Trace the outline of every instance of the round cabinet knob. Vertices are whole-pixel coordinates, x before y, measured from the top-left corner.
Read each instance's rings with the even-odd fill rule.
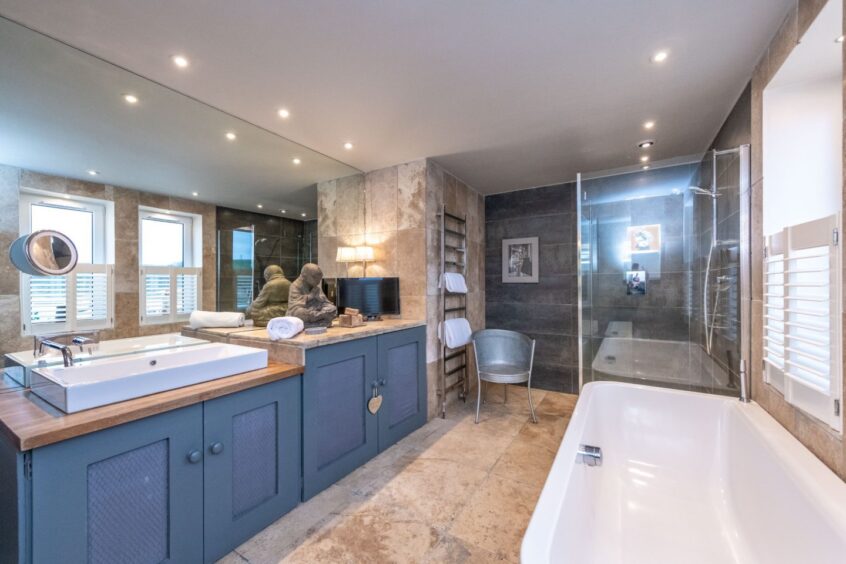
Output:
[[[202,453],[198,450],[193,450],[188,453],[187,458],[190,463],[195,464],[200,462],[202,458]]]
[[[386,386],[386,380],[384,379],[380,379],[379,382],[379,386],[383,387]]]
[[[220,454],[224,449],[224,445],[220,442],[216,442],[210,445],[210,452],[215,455]]]

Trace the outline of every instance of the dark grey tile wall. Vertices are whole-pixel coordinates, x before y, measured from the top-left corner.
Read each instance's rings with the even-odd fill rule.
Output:
[[[485,198],[485,263],[486,327],[516,330],[536,339],[536,350],[532,384],[536,388],[574,393],[578,393],[578,312],[576,187],[574,182],[489,196]],[[539,236],[539,284],[502,284],[502,239]]]
[[[262,273],[266,267],[275,264],[282,267],[287,278],[292,281],[297,278],[305,258],[303,240],[306,222],[222,207],[217,207],[217,227],[219,235],[218,258],[218,309],[222,311],[235,311],[235,278],[232,266],[231,239],[219,234],[236,229],[254,228],[254,258],[253,295],[257,295],[264,282]]]

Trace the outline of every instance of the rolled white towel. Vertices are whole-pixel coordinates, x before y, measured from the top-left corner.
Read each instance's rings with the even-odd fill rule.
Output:
[[[274,341],[284,339],[288,339],[292,338],[304,330],[304,322],[300,318],[289,316],[272,318],[267,325],[267,329],[270,339]]]
[[[465,294],[469,291],[464,276],[459,273],[443,273],[443,285],[448,293]]]
[[[208,327],[211,328],[221,328],[240,327],[245,325],[245,314],[238,312],[220,312],[195,310],[190,314],[189,325],[192,329],[196,329]]]
[[[439,338],[447,347],[452,349],[461,347],[469,343],[472,336],[472,330],[467,319],[463,318],[448,319],[439,326]]]

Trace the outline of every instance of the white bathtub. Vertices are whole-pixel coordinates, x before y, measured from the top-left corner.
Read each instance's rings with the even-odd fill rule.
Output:
[[[598,382],[585,385],[523,540],[521,556],[524,564],[568,562],[577,563],[841,563],[846,562],[846,485],[755,403],[742,405],[737,399],[614,382]],[[576,463],[579,444],[600,446],[603,457],[601,467]]]

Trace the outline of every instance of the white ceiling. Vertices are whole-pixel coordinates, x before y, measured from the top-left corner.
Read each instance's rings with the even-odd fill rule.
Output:
[[[422,157],[432,157],[482,192],[491,193],[573,179],[576,173],[615,168],[638,162],[637,141],[654,136],[653,161],[704,151],[748,80],[755,63],[794,0],[618,0],[614,1],[538,0],[456,0],[372,2],[238,0],[179,1],[155,0],[0,0],[1,14],[365,171]],[[179,71],[169,61],[174,53],[183,53],[191,59],[189,70]],[[649,57],[657,49],[669,49],[670,57],[664,65],[650,64]],[[645,119],[657,120],[655,133],[646,134],[640,126]],[[274,113],[282,105],[292,112],[285,122]],[[353,152],[342,149],[347,139],[356,144]]]

